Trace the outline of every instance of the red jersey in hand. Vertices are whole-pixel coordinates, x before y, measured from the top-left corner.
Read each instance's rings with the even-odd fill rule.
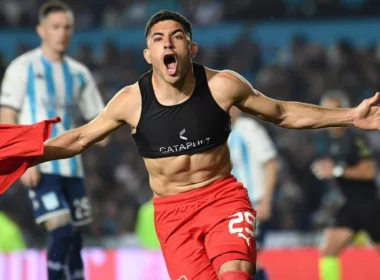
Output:
[[[37,156],[43,155],[44,149],[44,141],[50,137],[52,129],[52,125],[55,123],[60,122],[60,118],[57,117],[34,124],[28,125],[0,124],[0,194],[4,193],[11,185],[21,177],[34,159]]]

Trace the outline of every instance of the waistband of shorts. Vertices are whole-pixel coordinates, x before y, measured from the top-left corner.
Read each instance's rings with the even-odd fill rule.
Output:
[[[154,197],[153,202],[154,206],[165,205],[173,205],[182,204],[185,202],[192,201],[202,197],[206,196],[210,193],[220,190],[220,188],[230,185],[232,183],[236,183],[237,179],[232,175],[218,180],[210,184],[203,187],[192,190],[186,192],[168,196],[160,197]]]

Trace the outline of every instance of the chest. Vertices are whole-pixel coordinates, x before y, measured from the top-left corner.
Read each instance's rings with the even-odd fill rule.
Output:
[[[190,142],[195,143],[205,141],[210,141],[218,136],[218,134],[223,134],[230,131],[230,119],[228,114],[224,111],[208,96],[197,95],[191,97],[189,100],[178,106],[163,106],[153,101],[150,107],[143,113],[136,131],[145,139],[154,139],[155,142],[164,143],[186,143]]]

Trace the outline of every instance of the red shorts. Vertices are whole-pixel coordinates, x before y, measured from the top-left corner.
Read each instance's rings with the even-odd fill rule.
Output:
[[[256,212],[252,207],[246,189],[232,176],[218,181],[205,187],[176,195],[158,198],[154,198],[153,202],[155,207],[155,226],[171,280],[188,280],[192,279],[203,280],[217,280],[217,273],[223,263],[234,260],[245,260],[255,265],[256,261],[255,223]]]

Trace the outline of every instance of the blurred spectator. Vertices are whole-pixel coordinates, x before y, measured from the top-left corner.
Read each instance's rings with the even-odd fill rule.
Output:
[[[219,0],[141,0],[126,1],[116,0],[104,1],[98,0],[94,1],[84,0],[80,1],[66,0],[75,11],[77,29],[102,26],[109,28],[119,27],[144,23],[152,13],[165,9],[170,9],[182,12],[195,24],[204,25],[210,25],[226,20],[237,20],[254,21],[260,19],[292,19],[296,18],[307,19],[322,18],[359,17],[380,15],[380,10],[377,0],[312,0],[308,1],[298,0],[272,0],[260,1],[242,0],[238,1],[228,0],[223,1]],[[24,27],[36,24],[37,20],[34,11],[44,2],[40,0],[29,1],[25,0],[0,0],[1,9],[0,14],[0,26],[15,27]]]

